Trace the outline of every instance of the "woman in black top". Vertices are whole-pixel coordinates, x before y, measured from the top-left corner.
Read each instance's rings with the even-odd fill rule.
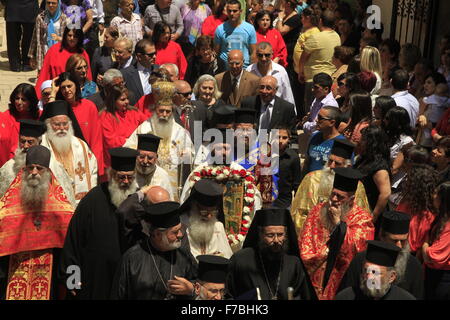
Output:
[[[213,39],[206,35],[201,35],[196,41],[195,51],[193,56],[189,60],[184,79],[186,81],[193,87],[200,76],[206,74],[213,76],[222,72],[225,71],[225,66],[224,62],[220,59],[218,59],[214,50],[214,46]]]
[[[113,67],[114,62],[112,59],[112,50],[114,46],[114,43],[119,36],[118,30],[114,27],[107,27],[104,32],[104,45],[95,49],[92,60],[91,66],[93,79],[97,84],[101,84],[101,81],[105,72],[109,69]]]
[[[374,125],[370,125],[361,131],[362,134],[361,139],[357,146],[357,150],[359,157],[354,166],[355,168],[360,170],[365,176],[362,180],[373,216],[374,224],[379,225],[377,222],[379,216],[386,208],[389,197],[391,193],[390,174],[390,151],[388,145],[388,140],[386,135],[382,128]]]

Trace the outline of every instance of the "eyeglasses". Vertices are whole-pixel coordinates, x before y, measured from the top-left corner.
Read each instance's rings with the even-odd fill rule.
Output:
[[[319,121],[328,120],[333,120],[333,119],[325,117],[323,117],[319,114],[317,117],[318,122]]]
[[[342,82],[338,82],[338,85],[339,87],[346,86],[346,83]]]
[[[192,95],[192,91],[188,92],[184,92],[186,93],[178,92],[176,93],[182,95],[187,98]]]
[[[208,288],[203,285],[199,283],[201,287],[202,286],[204,288],[214,297],[218,295],[220,292],[220,294],[223,299],[224,295],[228,292],[224,289],[214,289]]]
[[[206,217],[204,216],[208,216],[209,214],[213,215],[217,215],[218,211],[219,210],[213,209],[215,210],[199,210],[200,215]]]
[[[261,53],[257,53],[257,56],[261,58],[263,57],[270,58],[272,54],[273,53],[265,53],[267,54]]]

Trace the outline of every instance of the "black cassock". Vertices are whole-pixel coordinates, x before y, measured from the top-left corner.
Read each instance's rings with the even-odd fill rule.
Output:
[[[157,251],[155,248],[151,247],[150,242],[147,238],[129,249],[123,256],[120,262],[114,281],[111,297],[112,299],[129,300],[163,300],[169,295],[163,283],[163,280],[167,287],[167,281],[174,278],[174,276],[183,277],[192,282],[197,276],[197,264],[190,251],[183,247],[175,250],[164,252]],[[170,298],[179,299],[191,299],[193,296],[173,296]]]
[[[410,293],[417,299],[420,300],[424,298],[424,286],[423,269],[419,261],[413,255],[409,255],[403,279],[396,285]],[[338,292],[348,287],[358,287],[360,282],[360,278],[366,254],[366,251],[362,251],[354,257],[341,282]]]
[[[266,278],[263,269],[258,251],[251,247],[247,247],[242,249],[234,254],[231,259],[227,281],[227,288],[229,292],[235,299],[258,287],[260,291],[261,299],[266,300],[272,299],[270,291],[280,300],[287,300],[288,296],[287,291],[288,287],[292,287],[294,299],[311,300],[311,293],[308,289],[307,283],[305,277],[305,272],[302,266],[300,259],[296,256],[284,254],[282,260],[282,266],[280,274],[280,263],[277,261],[270,261],[263,258],[264,266],[270,286],[269,290]],[[280,275],[278,290],[276,289],[279,275]]]
[[[349,287],[338,293],[335,297],[335,300],[375,300],[368,297],[357,287]],[[394,285],[392,285],[390,289],[386,295],[379,300],[417,300],[412,295],[405,290]]]
[[[62,254],[59,272],[60,279],[64,279],[71,274],[66,274],[67,268],[72,265],[80,266],[81,275],[81,290],[76,290],[77,294],[76,299],[109,299],[111,291],[112,283],[117,266],[121,256],[119,240],[119,232],[117,216],[115,212],[117,208],[111,203],[110,196],[108,189],[108,183],[103,183],[90,190],[88,194],[80,201],[72,218],[69,226]]]

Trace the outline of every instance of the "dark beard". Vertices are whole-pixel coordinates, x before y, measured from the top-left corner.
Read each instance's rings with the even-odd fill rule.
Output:
[[[289,241],[285,240],[282,245],[275,244],[273,245],[268,245],[261,240],[260,239],[259,248],[259,249],[263,258],[268,260],[272,262],[276,261],[280,261],[285,253],[287,252],[288,248],[288,242]]]

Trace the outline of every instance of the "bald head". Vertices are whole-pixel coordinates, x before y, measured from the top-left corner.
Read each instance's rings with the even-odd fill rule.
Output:
[[[191,88],[190,84],[186,81],[182,80],[176,80],[174,83],[177,91],[180,92],[182,92],[184,90],[190,90]]]
[[[241,50],[232,50],[230,51],[229,51],[228,55],[228,59],[235,59],[243,61],[244,59],[243,54]]]
[[[241,74],[244,63],[244,59],[242,51],[238,50],[231,50],[228,54],[228,61],[229,69],[231,73],[234,77],[238,77]]]
[[[183,80],[178,80],[173,83],[175,83],[176,93],[173,97],[173,101],[175,105],[180,106],[186,104],[191,98],[192,89],[189,83]]]
[[[153,204],[166,201],[170,201],[170,196],[169,192],[165,189],[159,186],[152,186],[145,192],[145,196],[148,201]]]
[[[274,98],[276,94],[278,87],[277,79],[272,76],[265,76],[260,79],[259,92],[261,99],[266,103],[267,103],[271,102]]]

